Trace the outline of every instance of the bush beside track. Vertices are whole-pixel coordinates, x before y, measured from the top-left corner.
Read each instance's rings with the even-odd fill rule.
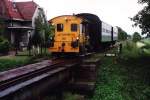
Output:
[[[7,54],[9,50],[10,46],[9,41],[6,39],[0,36],[0,54]]]

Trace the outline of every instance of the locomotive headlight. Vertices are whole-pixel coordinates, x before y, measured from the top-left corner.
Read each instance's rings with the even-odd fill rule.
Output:
[[[63,18],[66,20],[67,20],[67,17]]]
[[[75,38],[78,40],[79,40],[79,37]]]

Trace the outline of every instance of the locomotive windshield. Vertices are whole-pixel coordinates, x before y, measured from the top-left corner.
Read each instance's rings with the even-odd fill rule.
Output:
[[[77,32],[78,26],[77,24],[71,24],[71,31],[73,32]]]
[[[58,32],[62,32],[64,27],[63,24],[57,24],[57,30]]]

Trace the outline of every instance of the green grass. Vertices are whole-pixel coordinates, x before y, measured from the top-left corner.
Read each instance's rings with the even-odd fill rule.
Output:
[[[70,93],[64,93],[63,98],[63,100],[83,100],[80,98],[84,98],[79,95]]]
[[[123,68],[127,70],[126,74],[127,78],[126,83],[127,84],[125,89],[129,92],[130,92],[130,94],[133,99],[130,100],[149,100],[150,96],[150,75],[149,77],[150,72],[150,68],[149,64],[150,58],[148,57],[138,57],[140,58],[136,58],[128,60],[122,60],[122,58],[119,62],[122,66]]]
[[[51,55],[49,54],[41,54],[43,55],[39,54],[41,55],[30,56],[26,55],[22,55],[18,56],[20,55],[14,56],[6,56],[0,57],[0,72],[3,71],[19,67],[29,64],[33,63],[38,62],[44,59],[50,59],[51,57]]]
[[[149,100],[150,96],[150,81],[149,76],[150,72],[148,66],[148,61],[141,64],[141,62],[133,61],[131,62],[133,63],[128,62],[120,61],[116,63],[115,62],[114,58],[110,57],[106,57],[101,61],[103,62],[101,66],[100,67],[99,76],[96,87],[95,93],[93,98],[91,99],[94,100]],[[145,65],[142,65],[143,64]]]
[[[148,54],[150,51],[150,45],[147,43],[150,43],[150,40],[146,40],[148,41],[144,40],[146,41],[143,43],[145,46],[140,48],[139,46],[138,48],[138,43],[137,43],[130,41],[123,42],[123,46],[121,58],[122,57],[125,59],[140,58],[144,56],[146,57],[150,57],[150,55]],[[142,41],[140,42],[142,43]]]
[[[100,66],[99,73],[94,96],[91,100],[149,100],[150,96],[150,61],[150,57],[141,54],[140,50],[138,50],[135,44],[131,42],[127,42],[123,44],[123,52],[117,57],[105,57],[102,59],[101,60],[102,64]]]
[[[11,69],[22,66],[28,64],[40,61],[43,59],[47,59],[51,58],[51,55],[49,51],[47,50],[49,49],[46,49],[46,53],[44,53],[44,48],[43,50],[43,54],[37,54],[33,56],[33,52],[31,52],[32,56],[29,56],[29,51],[25,50],[27,51],[18,52],[17,56],[6,56],[0,57],[0,72],[3,71]]]
[[[100,65],[99,77],[97,82],[95,94],[93,99],[91,100],[125,100],[122,98],[124,98],[122,94],[123,83],[121,73],[118,68],[118,66],[116,66],[113,62],[112,56],[111,58],[109,58],[105,57],[102,61],[103,62],[101,66]]]
[[[18,54],[16,55],[21,56],[23,55],[24,56],[28,56],[29,54],[29,50],[25,50],[23,51],[18,51]],[[47,47],[45,52],[45,48],[42,48],[42,55],[51,55],[50,51],[49,51]],[[37,49],[33,50],[33,49],[30,51],[31,55],[38,55]],[[39,53],[41,54],[41,47]]]
[[[133,58],[137,58],[141,56],[142,56],[142,55],[139,48],[135,45],[137,44],[131,41],[125,41],[127,42],[123,43],[122,54],[121,56],[127,59]]]
[[[0,71],[3,71],[18,67],[32,62],[31,59],[31,57],[27,56],[3,56],[5,57],[0,57]]]
[[[27,50],[23,50],[25,51],[18,51],[18,54],[16,55],[29,55],[29,51]]]

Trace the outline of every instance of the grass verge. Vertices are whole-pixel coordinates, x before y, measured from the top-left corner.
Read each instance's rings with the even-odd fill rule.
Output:
[[[0,57],[0,72],[3,71],[7,70],[21,66],[28,64],[32,62],[31,57],[27,56],[7,56],[3,57]]]
[[[119,58],[116,62],[116,58],[110,57],[104,57],[104,59],[102,59],[102,64],[100,67],[99,73],[99,77],[97,81],[95,93],[93,98],[91,99],[94,100],[149,100],[150,96],[150,76],[149,78],[150,71],[149,62],[149,58],[139,58],[124,60],[126,59],[121,59]]]
[[[93,99],[91,100],[123,100],[122,90],[123,84],[123,76],[121,75],[122,73],[121,71],[117,71],[119,70],[118,67],[119,66],[115,66],[117,65],[113,63],[113,61],[112,57],[107,58],[106,56],[102,61],[102,64],[100,68],[98,81],[97,81],[95,94]]]

